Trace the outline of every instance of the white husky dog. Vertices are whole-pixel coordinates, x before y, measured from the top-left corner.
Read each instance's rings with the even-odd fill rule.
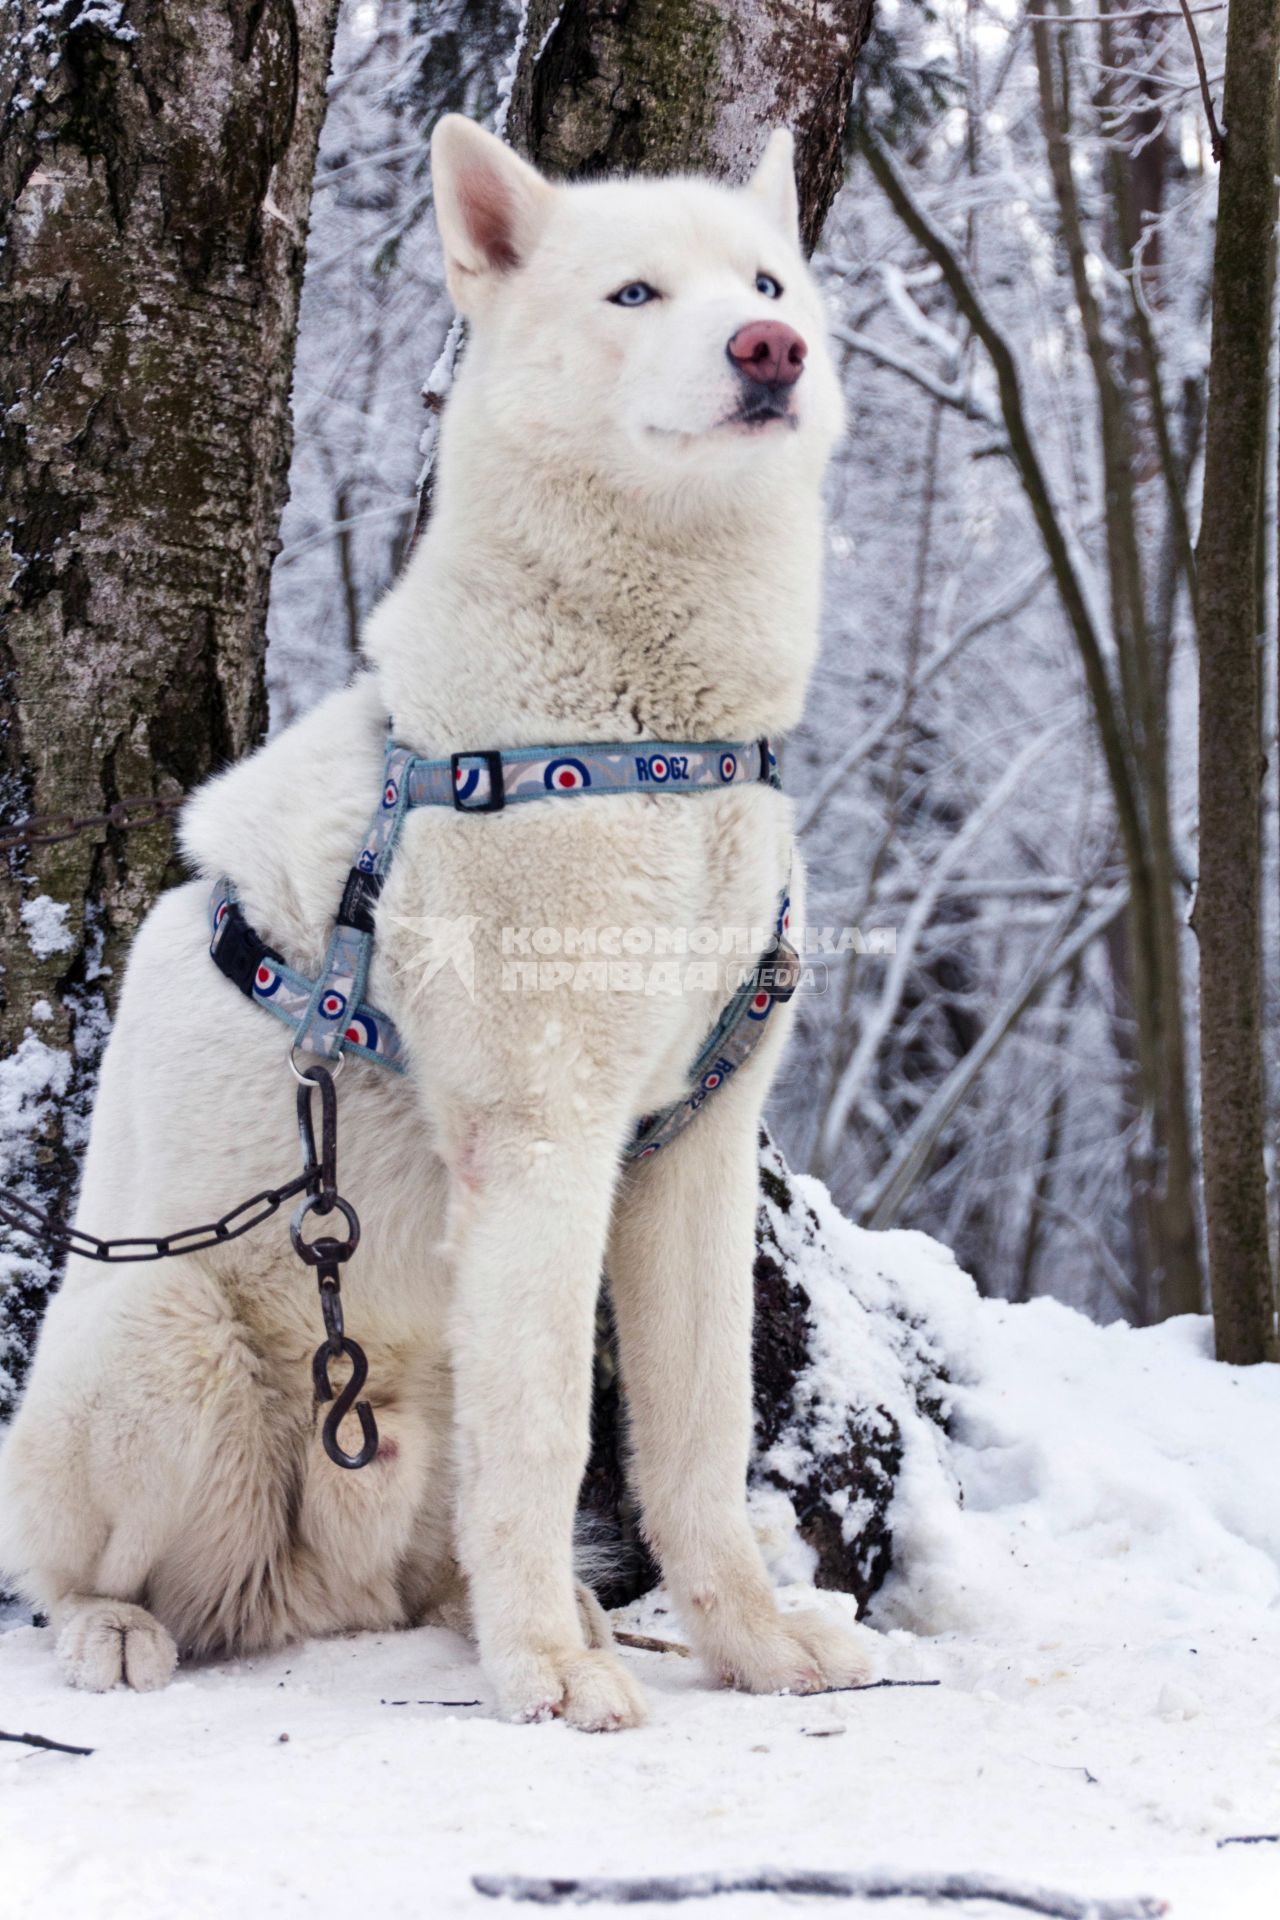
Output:
[[[750,1061],[663,1153],[621,1168],[636,1120],[677,1099],[738,968],[679,996],[504,982],[502,928],[770,928],[791,857],[789,805],[776,789],[745,784],[689,795],[638,793],[512,808],[492,818],[427,807],[409,816],[379,904],[369,1000],[393,1016],[412,1062],[404,1078],[352,1058],[340,1083],[341,1181],[366,1229],[343,1283],[348,1328],[367,1350],[381,1449],[363,1473],[339,1472],[321,1451],[308,1362],[319,1333],[315,1289],[291,1250],[283,1217],[218,1251],[114,1270],[73,1258],[44,1324],[28,1389],[0,1460],[0,1563],[52,1620],[62,1672],[84,1688],[163,1685],[179,1657],[275,1647],[294,1635],[468,1620],[504,1713],[601,1730],[640,1722],[645,1703],[572,1567],[575,1504],[588,1447],[594,1312],[602,1270],[610,1281],[646,1532],[695,1646],[717,1679],[751,1690],[816,1690],[865,1677],[858,1636],[816,1613],[779,1611],[746,1513],[757,1122],[784,1030],[781,1007]],[[380,792],[385,730],[418,753],[626,740],[749,740],[796,723],[815,647],[822,534],[820,480],[842,416],[820,299],[800,252],[790,135],[775,132],[746,190],[689,178],[554,186],[470,122],[449,116],[433,138],[435,197],[451,292],[471,337],[441,433],[438,500],[428,533],[366,631],[369,670],[251,758],[210,782],[186,809],[184,847],[201,873],[233,877],[249,922],[296,967],[318,973],[353,851]],[[99,1236],[175,1231],[295,1172],[294,1092],[282,1029],[236,991],[208,959],[207,878],[167,893],[136,940],[102,1073],[78,1219]],[[439,966],[439,920],[469,925],[471,968]]]

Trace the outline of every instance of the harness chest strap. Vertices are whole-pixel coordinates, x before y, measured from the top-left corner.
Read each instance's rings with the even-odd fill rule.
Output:
[[[375,908],[406,812],[421,806],[451,806],[459,812],[492,813],[525,801],[631,792],[693,792],[742,784],[778,785],[775,757],[766,739],[747,743],[654,743],[453,754],[448,760],[427,760],[389,742],[384,765],[382,795],[345,886],[323,970],[312,980],[291,967],[246,922],[229,879],[219,880],[211,897],[211,954],[220,970],[248,997],[258,1002],[293,1031],[295,1046],[325,1058],[347,1051],[399,1072],[405,1071],[402,1043],[390,1017],[363,1001],[373,946]],[[641,1122],[627,1157],[644,1158],[676,1135],[704,1102],[754,1051],[774,1002],[788,998],[798,980],[798,963],[785,938],[789,914],[788,886],[777,910],[773,946],[740,985],[691,1066],[689,1093],[680,1101]]]

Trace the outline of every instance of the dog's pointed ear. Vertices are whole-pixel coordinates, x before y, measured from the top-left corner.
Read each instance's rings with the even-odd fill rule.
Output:
[[[449,289],[457,307],[467,312],[488,276],[505,275],[524,262],[550,210],[556,190],[504,143],[463,116],[449,113],[437,123],[431,142],[432,172],[436,217],[444,248]]]
[[[747,190],[764,202],[770,215],[792,241],[799,242],[799,206],[795,175],[794,139],[789,129],[780,127],[773,129]]]

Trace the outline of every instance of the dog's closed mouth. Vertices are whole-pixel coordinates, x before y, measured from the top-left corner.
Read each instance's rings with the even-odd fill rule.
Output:
[[[788,402],[762,397],[757,400],[746,402],[733,411],[721,424],[725,426],[745,428],[749,430],[759,430],[773,424],[781,424],[793,430],[798,426],[798,417]]]
[[[690,432],[650,425],[647,431],[653,435],[665,439],[693,443],[722,432],[735,429],[758,432],[772,425],[779,425],[795,431],[799,424],[798,416],[790,406],[766,400],[738,407],[718,420],[712,427],[701,432]]]

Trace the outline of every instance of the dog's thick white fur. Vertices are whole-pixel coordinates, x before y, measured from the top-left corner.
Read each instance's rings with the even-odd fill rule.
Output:
[[[621,1173],[619,1156],[639,1117],[676,1098],[729,983],[678,995],[503,985],[502,928],[769,928],[790,854],[790,809],[775,790],[746,788],[552,802],[480,818],[430,808],[409,816],[380,905],[369,999],[392,1014],[411,1052],[408,1078],[349,1061],[339,1086],[342,1188],[357,1205],[365,1236],[343,1279],[348,1328],[367,1349],[382,1451],[364,1472],[342,1473],[321,1452],[308,1363],[319,1334],[315,1289],[291,1252],[282,1218],[218,1253],[110,1270],[74,1258],[46,1319],[27,1392],[0,1458],[0,1563],[51,1617],[66,1678],[88,1688],[161,1686],[182,1653],[246,1651],[325,1631],[469,1619],[503,1712],[599,1729],[637,1723],[644,1700],[572,1570],[573,1511],[588,1444],[593,1318],[600,1272],[610,1275],[646,1528],[689,1633],[714,1676],[755,1691],[851,1684],[865,1671],[856,1637],[819,1615],[779,1612],[745,1513],[757,1123],[785,1020],[670,1148]],[[434,136],[436,198],[451,290],[472,331],[442,432],[437,503],[427,536],[368,626],[369,671],[192,800],[183,835],[196,868],[235,879],[250,922],[297,966],[319,969],[345,876],[379,793],[386,722],[418,752],[651,738],[748,740],[796,722],[815,645],[822,529],[819,482],[842,415],[818,294],[799,251],[790,136],[775,133],[747,190],[687,178],[552,187],[487,134],[451,116]],[[206,879],[167,893],[136,940],[101,1078],[78,1219],[101,1236],[164,1232],[207,1219],[296,1168],[287,1035],[216,972],[207,955]],[[786,322],[809,346],[789,417],[751,426],[736,417],[747,383],[725,351],[737,329],[760,318]],[[438,918],[472,923],[473,993],[433,944]],[[631,308],[611,296],[636,281],[653,292]]]

